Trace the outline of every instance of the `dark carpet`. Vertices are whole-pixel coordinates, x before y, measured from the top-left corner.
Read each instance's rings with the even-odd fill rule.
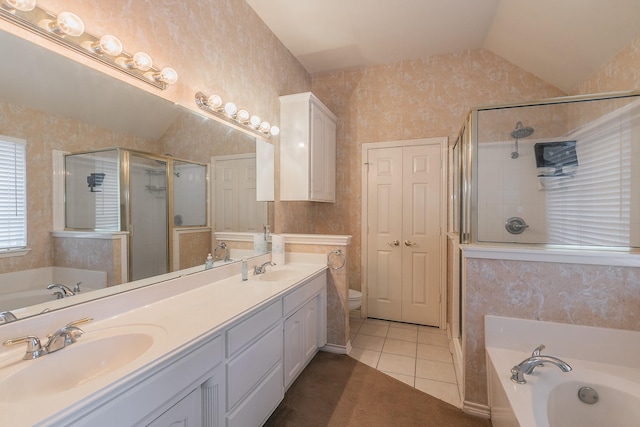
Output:
[[[473,427],[477,426],[491,427],[490,421],[465,414],[459,409],[372,368],[346,355],[319,352],[286,393],[284,399],[266,423],[267,427],[323,427],[327,426],[344,427],[412,427],[416,426]]]

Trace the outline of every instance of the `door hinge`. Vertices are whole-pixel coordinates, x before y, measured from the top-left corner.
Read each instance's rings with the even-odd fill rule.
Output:
[[[366,171],[369,172],[369,167],[370,163],[369,162],[365,162],[364,164],[366,167]]]

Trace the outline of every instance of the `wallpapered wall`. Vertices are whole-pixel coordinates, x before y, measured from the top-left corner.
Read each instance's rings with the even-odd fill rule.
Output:
[[[315,233],[353,234],[351,256],[350,287],[360,290],[361,192],[361,147],[363,143],[446,136],[452,145],[470,109],[476,106],[550,97],[563,96],[563,92],[487,50],[468,50],[463,52],[434,56],[423,60],[405,61],[392,64],[326,74],[313,77],[312,90],[338,117],[337,154],[337,204],[317,204],[306,213]]]
[[[98,65],[36,36],[32,36],[12,25],[2,22],[2,28],[21,35],[62,54],[75,59],[169,100],[197,110],[193,100],[195,92],[218,93],[225,99],[231,100],[272,123],[279,123],[279,95],[310,90],[311,77],[243,0],[142,1],[112,0],[107,2],[95,0],[40,0],[37,5],[53,12],[72,11],[83,19],[87,31],[96,35],[113,34],[120,38],[127,52],[145,51],[149,53],[158,67],[171,66],[179,72],[179,81],[163,92]],[[78,133],[77,138],[57,137],[50,130],[59,128],[81,130],[83,126],[61,119],[50,118],[46,130],[33,126],[21,133],[28,142],[28,195],[37,201],[28,203],[28,238],[33,250],[23,257],[3,258],[0,262],[0,271],[14,271],[53,265],[52,242],[49,231],[53,229],[51,203],[52,149],[75,151],[92,149]],[[100,146],[118,146],[127,145],[113,136]],[[145,151],[155,151],[142,140],[135,148]],[[192,151],[207,152],[208,147],[189,147]],[[36,177],[36,171],[44,171],[42,180]]]

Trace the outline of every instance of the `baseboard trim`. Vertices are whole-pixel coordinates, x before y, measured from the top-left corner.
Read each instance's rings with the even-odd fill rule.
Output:
[[[349,340],[346,346],[342,346],[334,344],[327,344],[320,348],[320,352],[321,351],[338,354],[348,354],[351,350],[351,344]]]
[[[464,385],[463,362],[463,358],[461,344],[459,339],[455,338],[450,338],[450,350],[453,359],[454,369],[456,375],[459,394],[462,400],[464,398]]]
[[[467,414],[482,418],[489,419],[491,414],[489,406],[467,401],[464,400],[462,410]]]

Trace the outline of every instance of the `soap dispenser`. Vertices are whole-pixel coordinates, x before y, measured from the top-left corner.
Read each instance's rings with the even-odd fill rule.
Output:
[[[242,281],[247,281],[248,279],[248,261],[247,257],[243,257],[242,262]]]
[[[205,270],[207,270],[213,268],[214,263],[213,258],[211,254],[208,254],[205,264]]]

